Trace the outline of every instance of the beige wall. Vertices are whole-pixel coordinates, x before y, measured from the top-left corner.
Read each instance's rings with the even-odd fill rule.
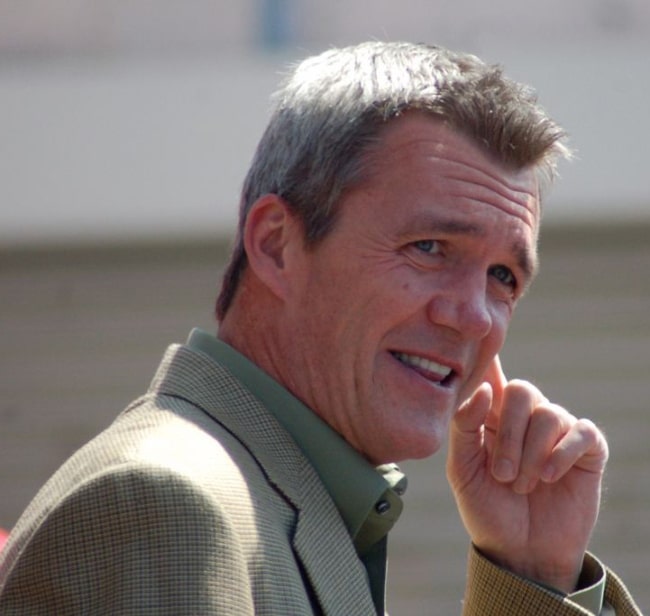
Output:
[[[0,51],[19,53],[75,53],[151,51],[164,52],[192,51],[204,48],[217,49],[236,49],[249,44],[255,32],[254,0],[219,1],[203,0],[80,0],[0,0]]]
[[[269,98],[288,62],[329,45],[373,38],[433,41],[478,53],[488,61],[502,63],[510,75],[537,88],[542,102],[569,132],[579,157],[562,171],[562,179],[545,207],[548,218],[650,218],[650,185],[646,180],[647,141],[650,135],[648,60],[650,56],[650,2],[643,0],[548,0],[544,4],[511,0],[406,0],[399,4],[385,0],[274,0],[286,6],[288,41],[284,50],[271,53],[263,45],[262,6],[269,0],[0,0],[0,244],[110,240],[167,235],[205,235],[235,224],[239,187],[270,109]]]
[[[547,0],[543,3],[508,0],[480,0],[454,1],[406,0],[400,3],[389,0],[283,0],[276,1],[281,4],[290,36],[289,44],[309,47],[340,43],[371,37],[435,41],[448,45],[479,49],[495,41],[506,40],[513,44],[553,44],[567,40],[590,40],[606,37],[644,38],[650,30],[650,3],[644,0]],[[0,51],[29,53],[145,51],[166,52],[258,48],[262,35],[263,7],[274,0],[90,0],[0,0]]]

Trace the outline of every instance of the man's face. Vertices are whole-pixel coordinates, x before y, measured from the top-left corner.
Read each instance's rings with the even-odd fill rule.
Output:
[[[441,446],[451,415],[482,381],[482,375],[502,345],[515,305],[535,272],[538,218],[537,187],[533,172],[506,170],[468,140],[435,120],[417,113],[393,121],[385,130],[378,148],[369,159],[369,173],[363,183],[343,196],[339,218],[332,232],[314,249],[300,249],[287,302],[286,345],[290,389],[368,459],[376,463],[429,456]]]

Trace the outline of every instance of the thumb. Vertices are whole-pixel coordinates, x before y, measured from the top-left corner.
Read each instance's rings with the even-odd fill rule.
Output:
[[[491,407],[493,394],[491,385],[485,382],[474,393],[457,411],[452,420],[450,428],[447,462],[447,475],[452,487],[465,483],[466,477],[472,477],[477,466],[485,462],[485,455],[483,427],[487,415]]]
[[[493,397],[493,388],[490,383],[485,382],[477,388],[470,398],[461,405],[455,414],[451,426],[465,438],[472,437],[477,434],[480,434],[481,427],[484,425],[485,419],[492,405]]]

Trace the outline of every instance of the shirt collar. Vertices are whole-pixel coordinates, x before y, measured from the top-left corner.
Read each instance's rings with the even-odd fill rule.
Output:
[[[293,395],[243,355],[219,339],[199,329],[193,329],[187,343],[190,348],[204,353],[228,369],[241,384],[253,394],[290,434],[316,471],[337,507],[358,551],[362,554],[387,534],[399,517],[403,506],[400,496],[405,492],[406,478],[393,463],[374,468],[337,433]]]

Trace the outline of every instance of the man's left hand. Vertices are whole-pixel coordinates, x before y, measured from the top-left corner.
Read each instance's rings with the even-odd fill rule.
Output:
[[[608,456],[608,447],[604,436],[591,421],[577,418],[560,406],[553,404],[532,384],[518,380],[507,381],[497,356],[485,376],[485,381],[457,411],[451,425],[447,473],[461,516],[473,543],[486,557],[516,574],[568,593],[575,590],[587,545],[598,515],[601,492],[601,482]]]

